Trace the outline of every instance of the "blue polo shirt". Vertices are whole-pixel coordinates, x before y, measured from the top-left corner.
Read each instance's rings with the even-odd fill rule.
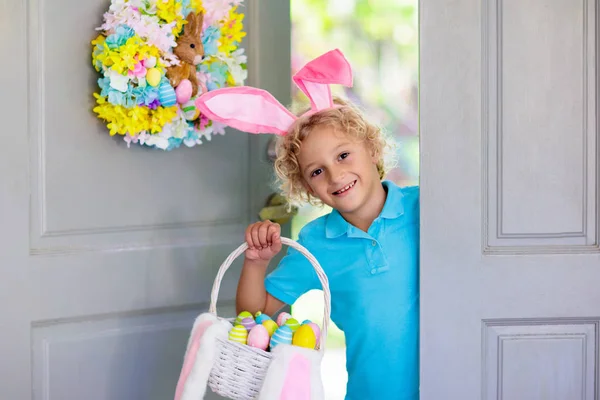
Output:
[[[344,331],[346,340],[348,381],[346,400],[380,399],[391,400],[419,400],[419,187],[400,188],[390,181],[384,181],[387,195],[383,209],[366,233],[351,225],[336,211],[315,220],[305,226],[299,234],[299,242],[315,256],[328,276],[332,303],[331,318]],[[271,295],[288,304],[292,304],[303,294],[312,289],[322,289],[314,269],[300,253],[290,248],[278,267],[265,278],[265,288]]]

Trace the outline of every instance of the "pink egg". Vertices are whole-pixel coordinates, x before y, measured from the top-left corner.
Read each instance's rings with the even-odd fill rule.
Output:
[[[308,325],[311,326],[311,327],[316,337],[316,345],[319,346],[320,342],[321,334],[319,326],[315,323],[313,322],[308,323]]]
[[[256,325],[250,330],[247,341],[247,344],[252,347],[258,348],[262,350],[266,350],[269,344],[270,338],[269,334],[266,328],[262,325]]]
[[[175,89],[177,102],[180,104],[183,104],[187,102],[191,99],[191,97],[193,90],[191,82],[187,79],[183,79]]]
[[[254,327],[257,325],[253,318],[252,317],[248,317],[243,319],[242,318],[241,325],[242,325],[247,329],[245,330],[249,331]]]
[[[292,317],[289,313],[285,312],[283,312],[279,314],[276,321],[278,326],[283,326],[288,319]]]

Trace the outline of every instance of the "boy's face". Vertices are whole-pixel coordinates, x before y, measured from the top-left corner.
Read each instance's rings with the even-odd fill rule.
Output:
[[[342,213],[353,213],[359,210],[366,202],[375,185],[381,185],[377,168],[378,159],[373,156],[365,141],[358,141],[349,135],[336,131],[331,127],[317,127],[303,140],[298,158],[302,176],[309,193],[317,197],[324,203]]]

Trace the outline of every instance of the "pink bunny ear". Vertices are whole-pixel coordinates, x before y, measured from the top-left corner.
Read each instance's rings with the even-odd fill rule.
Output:
[[[246,86],[217,89],[206,93],[196,99],[195,103],[200,112],[212,120],[221,122],[233,128],[250,133],[271,133],[285,136],[290,126],[298,118],[290,112],[269,93],[264,90]]]
[[[303,354],[295,354],[288,365],[288,367],[283,386],[278,400],[311,400],[311,363]]]
[[[341,84],[348,87],[352,87],[353,81],[351,66],[340,50],[336,49],[328,52],[307,63],[300,71],[294,75],[293,79],[297,86],[307,95],[311,102],[311,107],[312,111],[317,111],[334,106],[329,84]]]

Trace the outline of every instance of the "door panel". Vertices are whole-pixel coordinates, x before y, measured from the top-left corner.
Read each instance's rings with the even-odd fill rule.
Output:
[[[90,63],[91,40],[108,3],[103,1],[90,2],[33,0],[26,2],[10,1],[0,3],[5,36],[0,42],[0,51],[13,61],[0,66],[0,113],[4,146],[0,146],[0,167],[7,172],[0,177],[0,324],[4,338],[0,344],[0,399],[164,399],[173,396],[193,318],[206,310],[217,269],[230,252],[242,242],[246,225],[255,218],[271,191],[272,168],[266,154],[268,137],[252,136],[231,130],[197,148],[182,148],[168,152],[138,147],[127,148],[120,138],[109,138],[106,128],[91,111],[97,76]],[[290,33],[289,6],[285,1],[246,1],[244,22],[248,34],[243,45],[248,55],[248,84],[265,88],[286,104],[290,96]],[[219,313],[233,316],[235,292],[241,262],[237,262],[221,283]]]
[[[600,320],[600,272],[598,170],[599,154],[597,110],[598,2],[591,0],[571,1],[463,0],[421,3],[421,72],[420,77],[422,225],[421,232],[421,399],[511,399],[599,399],[598,331]]]

